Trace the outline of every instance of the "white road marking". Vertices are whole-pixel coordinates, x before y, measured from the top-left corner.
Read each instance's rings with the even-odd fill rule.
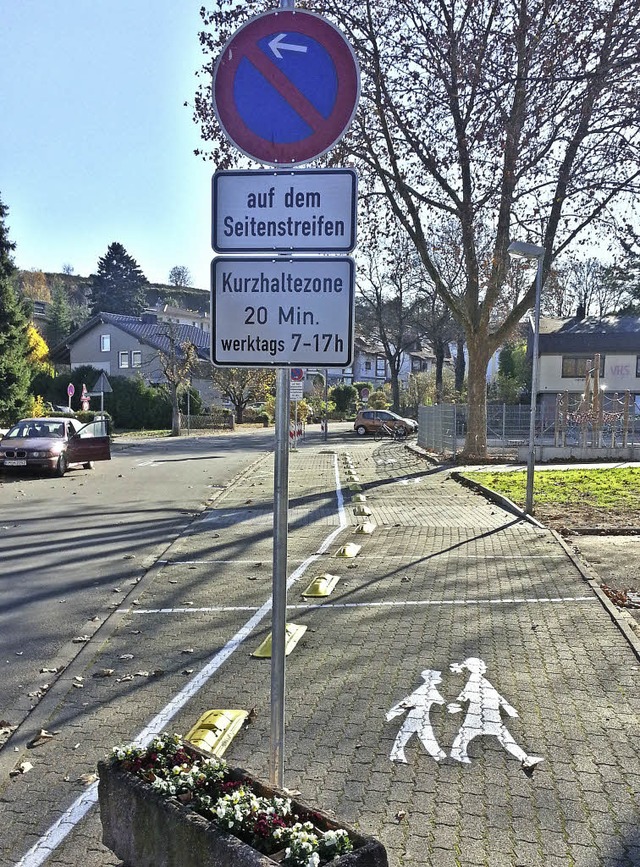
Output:
[[[157,734],[163,731],[167,724],[178,712],[202,687],[229,657],[237,649],[271,609],[272,600],[268,599],[256,612],[210,661],[152,720],[149,724],[134,740],[141,744],[147,743]],[[14,867],[40,867],[48,858],[98,800],[98,785],[94,783],[55,821],[45,833]],[[349,526],[344,507],[344,501],[340,484],[337,456],[333,457],[336,489],[337,509],[341,524],[327,536],[320,546],[317,552],[302,562],[290,576],[287,582],[287,589],[301,578],[312,563],[316,562],[330,546],[338,535]]]
[[[493,686],[483,675],[487,669],[486,662],[476,657],[469,657],[461,663],[452,663],[449,668],[452,673],[460,674],[466,669],[470,674],[466,685],[455,701],[446,704],[450,715],[462,712],[462,703],[468,702],[466,716],[453,742],[449,756],[460,763],[469,764],[468,747],[472,740],[480,736],[494,736],[505,749],[525,766],[530,768],[543,761],[542,757],[529,755],[516,742],[502,721],[502,709],[512,718],[518,718],[518,712]],[[443,705],[447,703],[435,685],[442,683],[441,671],[427,669],[420,673],[425,683],[392,707],[386,714],[387,721],[408,712],[397,735],[389,757],[391,761],[407,763],[404,748],[415,733],[429,754],[438,762],[448,756],[438,742],[430,721],[430,710],[433,704]]]
[[[422,600],[351,602],[340,603],[334,602],[287,604],[287,610],[311,610],[319,608],[339,609],[344,608],[405,607],[417,606],[440,607],[466,605],[554,604],[572,602],[595,602],[599,600],[594,596],[568,596],[566,597],[537,597],[502,599],[456,600]],[[157,614],[211,613],[221,613],[239,611],[250,611],[259,610],[254,606],[213,606],[191,607],[157,608],[127,608],[119,609],[119,613],[129,613],[138,615]]]

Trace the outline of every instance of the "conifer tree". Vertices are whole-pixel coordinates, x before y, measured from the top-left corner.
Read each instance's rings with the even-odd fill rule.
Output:
[[[0,198],[0,423],[11,424],[23,415],[28,404],[29,390],[31,376],[28,360],[29,351],[28,334],[29,319],[22,302],[17,296],[11,284],[11,278],[16,269],[11,255],[16,245],[9,241],[8,232],[5,222],[8,211]]]
[[[106,312],[137,316],[141,313],[146,305],[145,288],[148,282],[135,259],[128,254],[122,244],[115,242],[108,247],[106,255],[99,259],[97,273],[91,276],[91,313]]]
[[[55,278],[52,285],[51,296],[52,300],[49,310],[49,316],[47,326],[47,338],[50,346],[55,347],[65,339],[72,331],[72,312],[68,297],[64,286],[62,282],[59,278]]]

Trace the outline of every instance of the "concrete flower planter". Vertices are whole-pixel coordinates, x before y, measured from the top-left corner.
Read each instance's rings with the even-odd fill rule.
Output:
[[[172,798],[167,798],[152,790],[150,786],[138,777],[120,769],[110,762],[98,762],[99,800],[104,844],[129,867],[273,867],[278,863],[280,852],[269,858],[232,835],[219,829],[212,823]],[[323,831],[342,828],[348,832],[354,846],[353,851],[331,862],[331,867],[388,867],[386,852],[380,841],[359,834],[356,830],[292,798],[293,810],[299,814],[313,814],[314,824]],[[237,769],[233,773],[248,780],[256,793],[267,796],[286,794],[257,781],[244,771]]]

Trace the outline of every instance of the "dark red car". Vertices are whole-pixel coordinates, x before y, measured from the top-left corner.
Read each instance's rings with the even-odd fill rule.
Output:
[[[111,456],[107,420],[102,418],[84,425],[75,418],[66,417],[24,418],[7,431],[0,441],[0,468],[12,470],[29,469],[48,470],[63,477],[69,467],[79,465],[91,470],[95,461],[110,460]]]

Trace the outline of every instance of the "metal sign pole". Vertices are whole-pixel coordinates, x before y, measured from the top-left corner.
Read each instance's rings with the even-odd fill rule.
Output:
[[[272,612],[271,700],[270,773],[270,783],[278,787],[283,788],[284,766],[285,673],[286,604],[287,600],[288,477],[290,400],[290,374],[288,368],[280,368],[277,373],[276,390],[276,440],[274,474],[274,522]]]

